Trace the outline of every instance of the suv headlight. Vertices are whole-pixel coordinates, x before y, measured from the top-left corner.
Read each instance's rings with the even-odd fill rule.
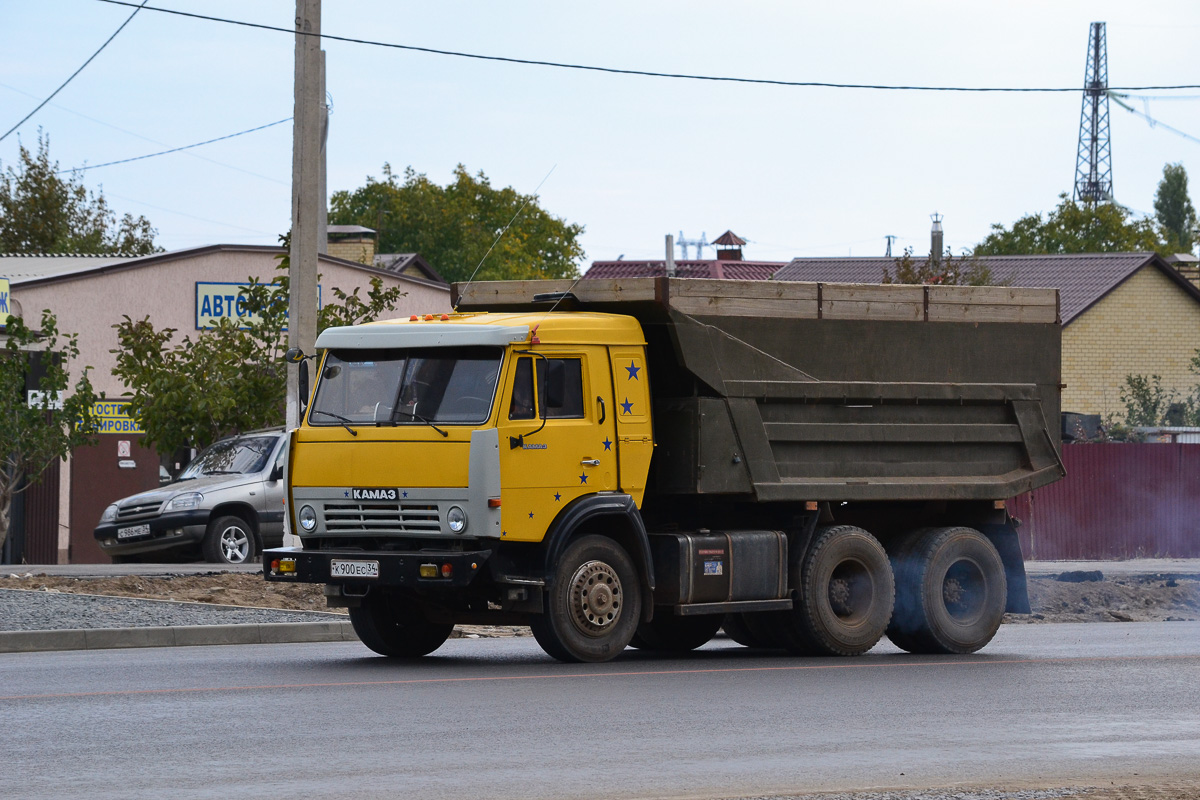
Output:
[[[117,517],[118,511],[118,507],[115,503],[107,507],[103,512],[100,521],[101,523],[114,521]]]
[[[167,510],[182,510],[196,508],[200,504],[203,499],[203,495],[197,491],[176,496],[167,504]]]
[[[455,533],[462,533],[465,529],[467,525],[467,520],[465,512],[459,506],[453,506],[448,511],[446,517],[447,524],[450,530]]]

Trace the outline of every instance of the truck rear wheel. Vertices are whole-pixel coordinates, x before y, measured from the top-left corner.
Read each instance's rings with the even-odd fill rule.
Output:
[[[678,616],[671,614],[669,609],[664,609],[663,613],[657,613],[651,622],[641,622],[630,644],[636,648],[655,651],[671,651],[680,652],[693,650],[705,644],[713,638],[722,626],[722,615]]]
[[[867,652],[883,637],[891,616],[895,593],[895,584],[887,554],[877,539],[865,530],[852,526],[837,526],[819,532],[800,566],[795,609],[782,616],[777,628],[785,646],[793,652],[801,654],[851,656]]]
[[[912,653],[966,654],[979,650],[993,638],[1001,623],[1007,600],[1007,587],[1003,563],[993,544],[979,531],[965,527],[931,529],[917,532],[895,551],[897,594],[895,614],[887,632],[894,644]]]
[[[448,639],[453,627],[452,623],[433,623],[426,618],[417,602],[401,595],[371,592],[362,601],[360,606],[347,609],[355,632],[365,645],[378,654],[395,658],[413,658],[426,655],[437,649]]]
[[[547,593],[547,611],[531,619],[531,629],[540,646],[551,656],[564,662],[600,662],[609,660],[620,654],[629,643],[638,627],[641,611],[641,598],[637,572],[630,557],[618,543],[604,536],[590,535],[579,539],[568,546],[557,566]]]

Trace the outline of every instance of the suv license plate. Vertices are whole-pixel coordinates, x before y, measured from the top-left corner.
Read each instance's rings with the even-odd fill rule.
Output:
[[[330,577],[379,578],[379,561],[360,561],[330,560]]]
[[[118,529],[117,536],[118,540],[151,535],[151,529],[149,524],[143,524],[141,525],[127,527]]]

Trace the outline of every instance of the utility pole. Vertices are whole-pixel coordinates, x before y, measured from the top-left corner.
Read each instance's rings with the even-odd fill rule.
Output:
[[[893,243],[898,237],[895,235],[887,235],[884,237],[887,241],[885,257],[889,258],[892,257],[893,247]]]
[[[320,43],[321,0],[297,0],[296,5],[292,203],[292,223],[290,245],[290,287],[288,333],[288,347],[298,347],[306,354],[311,354],[315,347],[317,299],[317,260],[319,248],[320,166],[324,97],[320,81],[322,70]],[[288,369],[287,427],[299,426],[298,367],[291,364]]]
[[[290,242],[290,292],[288,310],[288,346],[300,348],[305,354],[312,354],[315,348],[317,305],[317,280],[321,200],[320,196],[324,95],[322,53],[320,47],[321,0],[296,0],[292,201],[292,219]],[[286,424],[289,429],[300,426],[299,388],[299,364],[288,364],[287,369]],[[289,531],[285,545],[299,545]]]

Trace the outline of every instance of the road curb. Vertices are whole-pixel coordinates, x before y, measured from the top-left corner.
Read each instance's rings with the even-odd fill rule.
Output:
[[[20,631],[0,632],[0,653],[183,646],[204,646],[234,644],[262,644],[359,641],[349,621],[324,622],[276,623],[94,629],[77,629],[42,631]]]

